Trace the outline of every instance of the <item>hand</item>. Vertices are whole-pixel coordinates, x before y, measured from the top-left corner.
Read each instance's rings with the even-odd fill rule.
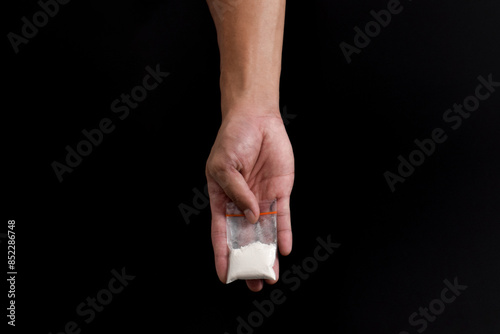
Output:
[[[206,165],[206,172],[212,217],[212,237],[217,275],[222,282],[226,282],[229,251],[226,238],[226,219],[225,215],[226,203],[232,201],[242,210],[249,221],[255,223],[260,215],[258,201],[277,198],[277,239],[279,252],[285,256],[291,252],[292,240],[289,201],[294,179],[294,160],[292,148],[281,118],[279,111],[268,113],[260,113],[253,110],[229,113],[225,114],[220,128]],[[249,290],[256,291],[262,290],[263,280],[246,280]],[[279,274],[278,255],[274,267],[277,280],[265,280],[271,285],[277,281]]]

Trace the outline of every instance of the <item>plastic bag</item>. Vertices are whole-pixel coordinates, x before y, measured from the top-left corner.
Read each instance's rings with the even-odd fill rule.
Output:
[[[227,278],[226,283],[230,283],[238,279],[242,280],[251,279],[270,279],[275,280],[276,276],[273,268],[276,256],[277,248],[277,232],[276,221],[277,215],[276,200],[264,201],[259,203],[261,213],[258,222],[254,224],[248,222],[243,213],[238,209],[234,203],[228,203],[226,207],[226,218],[227,240],[229,251],[229,258]]]

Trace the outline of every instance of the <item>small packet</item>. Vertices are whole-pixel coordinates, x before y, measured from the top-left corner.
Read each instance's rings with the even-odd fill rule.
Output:
[[[228,270],[226,284],[230,283],[236,280],[257,279],[268,279],[275,280],[276,276],[273,268],[276,256],[277,248],[277,232],[276,217],[277,219],[276,199],[268,201],[263,201],[259,203],[261,213],[258,222],[254,224],[248,222],[244,214],[237,207],[234,203],[228,203],[226,207],[226,218],[227,242],[229,249],[229,255]]]

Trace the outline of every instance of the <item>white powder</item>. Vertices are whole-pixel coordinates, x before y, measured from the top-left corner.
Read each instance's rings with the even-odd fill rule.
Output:
[[[228,273],[226,283],[230,283],[238,279],[276,279],[275,273],[273,267],[276,255],[276,244],[266,244],[259,242],[255,242],[237,249],[230,249]]]

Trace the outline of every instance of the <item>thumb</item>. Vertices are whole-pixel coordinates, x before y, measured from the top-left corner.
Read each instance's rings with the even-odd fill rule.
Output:
[[[249,187],[246,181],[241,173],[232,166],[215,172],[209,172],[212,177],[219,185],[225,193],[245,215],[246,219],[251,223],[256,223],[260,215],[260,210],[257,199]]]

